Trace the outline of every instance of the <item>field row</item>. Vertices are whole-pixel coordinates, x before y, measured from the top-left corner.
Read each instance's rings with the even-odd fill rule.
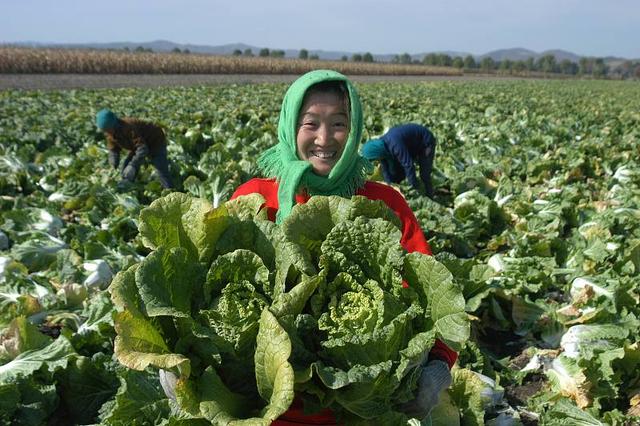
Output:
[[[461,349],[451,386],[434,415],[434,424],[515,425],[636,425],[640,416],[640,238],[640,85],[632,82],[590,81],[464,81],[417,83],[356,83],[362,98],[366,139],[380,135],[387,126],[413,121],[428,126],[438,138],[434,173],[435,201],[410,193],[406,185],[399,185],[427,236],[437,261],[446,266],[465,300],[464,315],[471,321],[471,336]],[[158,367],[126,368],[114,357],[116,334],[112,282],[120,282],[116,302],[121,304],[132,295],[143,272],[134,274],[135,267],[153,274],[151,251],[140,227],[154,215],[143,218],[140,212],[169,191],[161,189],[151,166],[144,166],[133,186],[118,189],[118,174],[108,166],[104,137],[94,128],[95,113],[102,108],[160,123],[167,131],[171,175],[178,191],[201,200],[182,203],[202,206],[226,201],[236,187],[257,174],[256,157],[276,142],[279,108],[287,85],[276,83],[181,88],[0,92],[0,291],[0,423],[129,425],[133,414],[146,424],[184,424],[160,387]],[[175,359],[194,355],[219,359],[194,343],[182,342]],[[166,333],[138,350],[167,355]],[[175,323],[161,319],[147,322],[145,331],[157,336]],[[175,232],[156,232],[157,238],[198,234],[184,226]],[[142,301],[128,301],[129,311],[143,310]],[[179,214],[155,224],[181,224]],[[197,268],[181,268],[175,276],[197,272]],[[191,378],[204,374],[194,361]]]
[[[358,63],[338,61],[325,61],[260,57],[215,56],[211,55],[191,54],[105,51],[101,50],[43,49],[0,47],[0,73],[42,73],[113,74],[301,74],[317,68],[320,62],[323,68],[333,69],[348,75],[463,75],[461,70],[449,67],[399,64]]]

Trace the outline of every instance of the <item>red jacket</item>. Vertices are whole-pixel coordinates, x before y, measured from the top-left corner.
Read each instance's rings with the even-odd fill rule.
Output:
[[[407,252],[418,252],[431,255],[432,253],[419,224],[413,213],[401,193],[387,185],[367,180],[364,185],[356,191],[356,195],[361,195],[373,200],[382,200],[400,219],[402,223],[402,235],[400,243]],[[279,206],[278,201],[278,183],[273,179],[254,178],[238,187],[231,198],[256,193],[261,194],[266,200],[263,208],[267,208],[267,214],[270,220],[274,221]],[[325,425],[336,424],[334,415],[329,410],[325,410],[313,416],[304,416],[301,401],[295,401],[290,409],[271,425],[285,426],[297,424],[321,424]],[[448,363],[450,369],[457,359],[457,354],[438,339],[429,353],[429,359],[439,359]],[[309,200],[310,196],[306,194],[297,194],[295,203],[305,203]]]

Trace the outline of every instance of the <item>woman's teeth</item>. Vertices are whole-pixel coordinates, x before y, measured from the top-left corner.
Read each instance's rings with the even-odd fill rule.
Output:
[[[311,154],[316,157],[323,159],[329,159],[334,157],[336,153],[335,151],[331,152],[324,152],[312,151]]]

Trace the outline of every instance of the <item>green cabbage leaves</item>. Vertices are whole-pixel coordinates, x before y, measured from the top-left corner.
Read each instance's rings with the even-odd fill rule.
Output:
[[[110,286],[111,298],[118,311],[115,318],[115,355],[128,368],[142,371],[149,367],[170,371],[176,375],[175,396],[181,415],[218,424],[269,424],[288,410],[295,397],[303,401],[307,411],[331,408],[342,422],[405,423],[409,420],[396,406],[413,398],[421,365],[437,338],[454,348],[461,348],[469,333],[464,297],[447,269],[432,257],[417,253],[407,254],[400,245],[399,219],[382,203],[364,198],[312,197],[307,204],[296,206],[288,219],[279,227],[266,219],[261,195],[241,197],[213,209],[207,201],[172,192],[141,211],[139,228],[145,245],[153,251],[143,260],[118,274]]]

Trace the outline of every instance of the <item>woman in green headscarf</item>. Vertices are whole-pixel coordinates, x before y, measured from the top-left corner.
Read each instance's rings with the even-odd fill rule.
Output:
[[[361,195],[373,200],[382,200],[402,221],[402,237],[400,243],[409,252],[431,254],[431,250],[413,213],[400,193],[391,187],[381,183],[366,181],[366,174],[372,171],[372,165],[358,153],[363,127],[362,111],[358,94],[351,82],[342,74],[329,70],[316,70],[303,75],[290,86],[284,97],[278,125],[278,143],[263,153],[257,162],[265,177],[252,179],[240,186],[230,198],[259,192],[265,199],[265,208],[270,219],[279,224],[290,214],[294,204],[307,202],[312,195],[336,195],[346,197]],[[449,368],[456,362],[457,354],[438,339],[430,352],[416,400],[407,405],[406,411],[419,418],[426,416],[437,399],[438,393],[450,383]],[[289,420],[305,420],[302,409],[294,405],[283,417]],[[316,414],[314,421],[330,421],[333,417],[329,411]]]

